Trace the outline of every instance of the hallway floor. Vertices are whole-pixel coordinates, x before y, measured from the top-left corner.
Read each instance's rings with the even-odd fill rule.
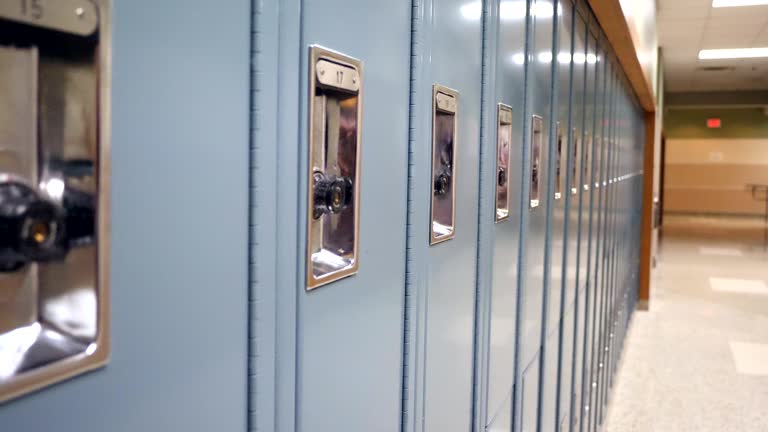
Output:
[[[676,217],[669,221],[665,218],[665,230],[656,271],[649,312],[636,311],[631,325],[603,432],[710,432],[768,432],[768,255],[762,248],[761,221],[719,220],[704,218]],[[734,230],[723,229],[724,223]]]

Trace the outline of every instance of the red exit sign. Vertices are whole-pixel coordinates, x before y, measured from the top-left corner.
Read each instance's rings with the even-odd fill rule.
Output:
[[[713,128],[720,128],[721,126],[721,119],[719,118],[709,118],[706,123],[708,128],[712,129]]]

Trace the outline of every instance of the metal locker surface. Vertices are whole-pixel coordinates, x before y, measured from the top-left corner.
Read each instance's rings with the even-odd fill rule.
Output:
[[[617,99],[619,90],[616,63],[611,55],[612,72],[611,77],[611,89],[610,98],[611,114],[609,120],[610,129],[609,152],[609,169],[606,174],[608,187],[607,206],[607,217],[608,223],[606,237],[605,271],[606,308],[603,318],[603,354],[602,389],[600,409],[601,424],[605,414],[605,405],[608,400],[608,393],[610,389],[609,382],[611,375],[610,349],[615,311],[614,257],[616,236],[616,183],[615,183],[617,164],[617,117],[619,108],[617,104]]]
[[[587,193],[582,186],[586,183],[585,168],[585,152],[587,140],[586,129],[587,73],[586,48],[587,26],[579,10],[574,11],[573,66],[572,87],[573,91],[572,114],[572,128],[576,150],[575,171],[570,174],[575,178],[573,186],[577,189],[569,208],[569,229],[576,238],[573,256],[569,255],[568,265],[573,265],[575,273],[574,288],[575,296],[574,300],[573,327],[569,332],[565,326],[565,333],[573,333],[573,354],[563,353],[569,357],[563,359],[563,370],[567,365],[573,372],[571,381],[561,386],[561,395],[567,393],[564,389],[568,388],[570,393],[568,397],[569,422],[571,426],[578,425],[581,411],[581,389],[584,333],[583,329],[586,301],[585,281],[586,274],[582,269],[586,267],[587,226],[589,222]]]
[[[169,430],[202,431],[222,430],[241,431],[246,430],[247,392],[248,165],[249,120],[250,0],[230,1],[226,8],[209,1],[117,1],[112,16],[112,31],[111,132],[111,360],[106,367],[0,406],[0,425],[7,431],[48,431],[116,432]],[[215,230],[216,235],[200,237],[201,226]]]
[[[562,345],[562,318],[566,309],[566,284],[567,274],[565,253],[567,249],[566,227],[567,205],[570,197],[569,174],[569,167],[573,158],[571,151],[571,132],[570,112],[572,40],[573,13],[570,1],[556,2],[555,39],[552,64],[555,68],[553,119],[552,140],[549,181],[551,206],[550,223],[547,235],[549,247],[549,273],[545,286],[549,287],[546,309],[546,330],[542,333],[545,362],[542,371],[541,431],[555,431],[559,425],[558,406],[560,352]],[[574,270],[571,280],[576,279]]]
[[[573,402],[572,391],[572,381],[575,374],[575,370],[573,361],[574,345],[574,330],[576,323],[576,309],[572,306],[566,310],[566,314],[562,318],[564,331],[560,344],[560,362],[558,373],[558,383],[556,397],[557,397],[555,414],[556,424],[555,431],[569,431],[572,420],[571,417],[571,403]]]
[[[605,245],[602,259],[603,263],[604,308],[601,326],[602,330],[601,345],[601,361],[602,367],[600,371],[599,418],[598,424],[602,424],[602,420],[604,416],[604,405],[608,389],[606,385],[609,378],[609,340],[612,318],[612,291],[613,285],[611,279],[611,262],[610,258],[613,248],[613,189],[612,177],[615,166],[614,162],[615,154],[615,116],[616,112],[615,97],[616,93],[615,84],[615,70],[613,70],[611,78],[610,107],[609,127],[608,156],[606,178],[606,212]]]
[[[552,15],[548,13],[529,14],[526,62],[526,106],[524,124],[524,171],[523,192],[529,196],[523,199],[521,225],[521,253],[519,277],[519,302],[518,353],[516,363],[521,374],[525,370],[528,390],[533,387],[532,380],[537,378],[541,367],[537,364],[535,368],[530,365],[540,360],[546,289],[544,282],[545,272],[545,258],[548,200],[549,191],[547,187],[550,137],[552,70],[551,62],[544,61],[552,54],[553,30]],[[534,401],[517,402],[526,406],[527,416]],[[531,392],[525,391],[517,397],[526,397]],[[537,3],[531,2],[528,7],[535,8]],[[537,377],[531,376],[532,371],[536,371]]]
[[[516,426],[526,428],[532,414],[536,417],[535,423],[538,428],[539,391],[534,394],[534,400],[526,400],[532,395],[533,380],[540,380],[541,364],[531,364],[543,362],[541,346],[545,325],[546,289],[545,278],[549,272],[546,266],[547,251],[546,234],[550,204],[549,174],[552,112],[554,4],[535,0],[528,3],[528,30],[524,60],[526,69],[526,87],[523,140],[523,178],[522,189],[524,195],[521,216],[519,290],[516,370],[519,375],[517,380],[525,380],[528,390],[522,391],[521,384],[517,387],[515,417]],[[538,381],[535,385],[538,390],[541,386]]]
[[[584,174],[582,188],[583,198],[582,237],[580,241],[580,247],[584,255],[584,267],[580,269],[579,281],[583,269],[585,292],[585,305],[583,329],[584,333],[582,360],[581,416],[580,431],[587,431],[590,407],[589,398],[591,382],[593,320],[595,291],[593,287],[593,276],[591,272],[595,245],[593,240],[596,221],[594,208],[597,195],[593,186],[593,177],[595,173],[596,133],[598,71],[596,58],[597,40],[593,32],[593,23],[587,16],[587,40],[585,61],[587,65],[586,76],[585,122],[585,155],[583,159]]]
[[[552,187],[550,193],[553,204],[551,210],[551,221],[549,234],[550,242],[550,269],[548,281],[549,293],[547,308],[548,313],[546,337],[559,333],[559,319],[564,311],[560,304],[567,304],[569,300],[563,297],[566,284],[564,276],[575,276],[575,272],[567,274],[564,257],[568,243],[565,235],[568,197],[570,193],[568,182],[569,168],[572,158],[570,151],[571,143],[570,103],[571,79],[572,22],[573,14],[570,0],[556,2],[558,11],[555,22],[557,43],[552,62],[555,66],[556,94],[553,112],[555,125],[552,134],[551,162],[550,167],[552,173],[549,178]]]
[[[516,340],[517,288],[519,249],[520,212],[523,198],[522,187],[523,176],[524,82],[525,76],[524,57],[526,37],[525,30],[526,21],[522,15],[512,20],[499,15],[499,2],[494,2],[486,18],[486,60],[484,98],[484,137],[481,162],[480,233],[478,272],[478,350],[476,363],[478,384],[476,428],[497,427],[511,421],[512,394],[515,377],[514,360]],[[497,141],[510,139],[508,189],[509,216],[503,221],[494,222],[494,199],[497,188]],[[498,103],[508,106],[512,111],[511,133],[509,137],[499,136]]]
[[[593,250],[593,288],[595,293],[593,322],[592,359],[592,384],[590,398],[590,429],[596,431],[599,408],[599,398],[601,383],[600,379],[602,370],[602,319],[605,306],[603,276],[606,220],[605,215],[606,208],[605,204],[606,188],[602,185],[605,174],[607,154],[609,129],[607,123],[609,112],[608,96],[610,91],[610,78],[609,65],[606,60],[605,41],[601,31],[597,53],[601,79],[599,90],[598,118],[599,149],[596,150],[596,175],[593,184],[596,190],[597,198],[595,211],[597,223],[594,239],[596,246]]]
[[[540,430],[545,431],[555,431],[557,427],[556,405],[558,396],[557,392],[558,368],[560,341],[556,333],[544,341],[543,350],[546,354],[545,361],[543,365],[541,382],[540,409]]]
[[[492,420],[485,429],[486,431],[511,432],[512,430],[512,411],[510,408],[512,405],[512,395],[511,392],[503,404],[507,409],[499,410]]]
[[[593,217],[592,238],[590,278],[591,289],[593,293],[591,307],[593,312],[588,316],[591,336],[588,343],[591,351],[589,398],[590,414],[589,431],[594,430],[595,422],[597,387],[597,380],[599,369],[600,314],[602,310],[602,290],[600,272],[601,267],[600,256],[602,249],[602,244],[604,223],[604,188],[602,182],[604,169],[606,142],[606,133],[605,122],[607,110],[606,102],[607,98],[607,63],[605,59],[605,45],[606,41],[602,36],[602,32],[598,31],[597,51],[595,55],[596,61],[597,77],[595,114],[595,136],[593,166],[593,181],[591,185],[593,189]]]
[[[402,34],[412,37],[411,114],[408,201],[406,308],[403,426],[405,431],[464,431],[471,426],[473,405],[474,328],[478,234],[478,190],[480,155],[480,111],[482,72],[482,9],[480,1],[469,3],[458,0],[428,0],[414,2],[412,32]],[[455,195],[453,237],[436,244],[430,241],[432,200],[438,193],[433,173],[433,140],[444,139],[440,132],[435,96],[448,87],[458,102],[453,113],[455,124],[451,145],[455,175],[450,192]]]
[[[524,199],[521,235],[521,269],[519,273],[521,280],[522,315],[521,320],[522,326],[519,330],[521,352],[520,357],[520,365],[526,365],[540,349],[544,313],[545,274],[549,271],[545,267],[545,240],[547,225],[547,212],[549,208],[548,189],[550,145],[550,125],[552,113],[551,99],[553,78],[551,61],[553,38],[553,16],[547,12],[536,13],[530,20],[528,40],[526,91],[526,117],[524,121],[524,164],[525,180],[522,191],[529,194],[529,200]],[[550,3],[539,3],[531,2],[531,7],[538,11],[553,7]],[[537,201],[532,191],[536,189],[540,197]],[[537,131],[537,123],[541,125],[541,129]]]
[[[251,391],[250,421],[253,428],[279,431],[336,430],[398,431],[400,427],[403,314],[404,297],[408,130],[408,105],[411,2],[403,0],[392,2],[327,0],[307,2],[286,0],[261,4],[255,10],[256,25],[265,29],[254,33],[254,123],[252,243],[255,276],[251,288]],[[313,217],[309,208],[309,136],[324,124],[336,124],[339,110],[334,115],[333,106],[349,106],[328,102],[327,122],[310,122],[310,73],[326,90],[330,87],[319,66],[329,66],[311,61],[310,52],[336,52],[326,59],[335,65],[358,67],[358,75],[337,76],[339,83],[359,93],[360,122],[339,121],[339,132],[329,129],[326,140],[351,134],[354,127],[360,129],[359,150],[359,265],[356,274],[311,288],[307,278],[307,221]],[[340,170],[346,158],[338,152]],[[349,151],[340,141],[337,151]],[[260,180],[275,187],[258,187]]]
[[[597,379],[598,385],[595,402],[596,427],[600,426],[603,410],[603,402],[604,382],[607,360],[606,340],[608,335],[606,325],[608,317],[609,303],[608,255],[609,242],[611,225],[610,194],[611,186],[608,181],[612,167],[611,161],[613,157],[613,143],[614,89],[615,81],[614,66],[609,53],[605,51],[606,75],[606,89],[604,107],[604,144],[600,183],[601,183],[601,215],[602,221],[600,247],[598,252],[599,274],[598,284],[600,295],[597,324],[598,334],[596,347],[597,357]]]
[[[538,406],[540,387],[540,364],[538,353],[531,362],[529,366],[523,371],[520,386],[521,391],[518,424],[515,430],[523,432],[536,432],[540,429],[538,427],[539,411]]]
[[[580,145],[582,141],[583,121],[583,84],[584,80],[583,65],[583,34],[579,34],[583,28],[578,26],[575,12],[570,2],[566,0],[561,0],[560,5],[563,10],[561,20],[565,23],[560,32],[559,72],[560,78],[559,115],[562,133],[567,139],[563,152],[564,163],[562,167],[563,233],[563,254],[565,261],[561,264],[563,277],[562,300],[563,310],[572,306],[576,296],[579,220],[578,222],[580,191],[579,183],[580,165]],[[575,63],[574,58],[576,53],[580,53],[579,59],[582,63]],[[560,60],[568,60],[564,65]],[[569,86],[562,85],[566,81]],[[577,45],[577,38],[581,44]]]

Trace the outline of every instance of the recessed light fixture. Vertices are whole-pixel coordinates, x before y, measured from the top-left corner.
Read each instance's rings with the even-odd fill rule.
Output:
[[[753,6],[768,5],[768,0],[713,0],[712,4],[712,8],[736,7],[747,6]]]
[[[768,57],[768,47],[761,47],[757,48],[748,48],[726,49],[707,49],[699,51],[698,58],[702,60],[711,59],[730,59],[749,58]]]

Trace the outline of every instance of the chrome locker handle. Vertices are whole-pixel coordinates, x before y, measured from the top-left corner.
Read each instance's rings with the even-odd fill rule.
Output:
[[[318,46],[310,46],[309,141],[307,240],[307,264],[306,289],[311,290],[318,287],[355,274],[359,267],[358,235],[359,231],[359,200],[362,105],[362,63],[358,60]]]
[[[432,114],[432,189],[430,216],[430,246],[451,239],[455,236],[456,158],[458,106],[459,102],[459,93],[452,89],[434,84],[433,89]]]
[[[499,223],[509,218],[510,210],[510,185],[509,178],[511,151],[512,127],[512,107],[501,103],[497,104],[497,142],[495,200],[495,222]]]

